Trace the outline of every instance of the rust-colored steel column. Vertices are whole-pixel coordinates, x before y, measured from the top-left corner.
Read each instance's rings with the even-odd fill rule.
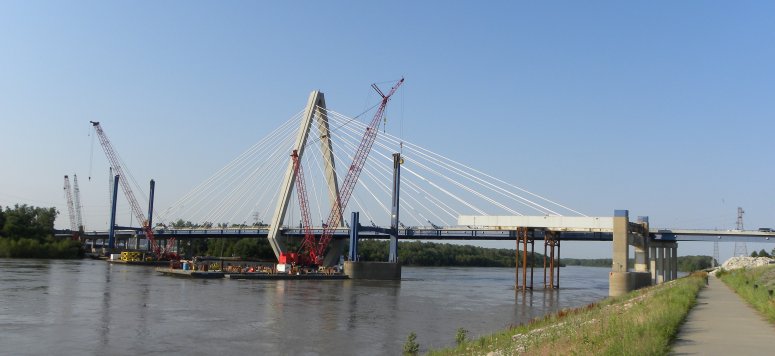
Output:
[[[559,239],[554,242],[556,242],[557,250],[557,259],[558,263],[557,268],[557,275],[556,288],[559,289],[560,285],[560,261],[561,257],[560,252],[560,248],[561,244]]]
[[[519,247],[520,241],[519,230],[518,228],[515,232],[515,243],[516,241],[515,250],[515,291],[519,289],[519,266],[520,262],[519,255]]]
[[[546,288],[547,284],[547,273],[546,269],[547,265],[547,248],[548,240],[547,235],[545,235],[544,242],[543,264],[543,273],[544,277],[543,279],[544,289]]]
[[[523,291],[526,291],[527,287],[526,279],[527,277],[527,245],[528,241],[527,236],[527,230],[526,228],[522,228],[523,250],[522,256],[523,266],[523,280],[522,278],[523,284]]]
[[[534,287],[533,282],[534,284],[534,278],[535,258],[535,236],[533,235],[530,240],[531,248],[531,267],[530,265],[531,273],[531,278],[530,289],[532,290]]]
[[[554,239],[551,240],[550,261],[550,288],[554,289],[554,278],[555,258],[554,254],[555,250],[555,246],[556,244],[554,240]]]

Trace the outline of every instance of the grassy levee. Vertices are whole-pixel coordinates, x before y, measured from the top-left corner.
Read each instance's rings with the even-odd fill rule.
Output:
[[[717,276],[740,296],[767,318],[770,323],[775,323],[775,266],[765,266],[749,269],[740,269],[729,271],[721,271]]]
[[[492,352],[497,355],[516,355],[520,354],[545,355],[664,355],[669,353],[671,344],[690,309],[695,305],[697,294],[705,284],[705,273],[695,273],[689,276],[657,286],[641,289],[617,298],[609,298],[582,308],[563,310],[558,313],[494,334],[463,342],[454,348],[430,351],[428,355],[485,355]]]

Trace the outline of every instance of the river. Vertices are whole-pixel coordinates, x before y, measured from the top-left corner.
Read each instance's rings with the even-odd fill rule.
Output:
[[[432,348],[453,346],[457,327],[469,330],[469,338],[484,335],[563,308],[585,305],[607,297],[609,268],[562,267],[560,290],[537,290],[524,295],[513,290],[514,268],[434,268],[404,267],[402,282],[352,281],[254,281],[181,279],[159,275],[150,267],[114,265],[94,260],[38,260],[0,259],[0,348],[3,354],[21,355],[60,354],[80,355],[85,354],[140,355],[153,353],[203,355],[400,355],[408,334],[415,331],[422,351]],[[543,281],[542,269],[536,269],[536,281]]]

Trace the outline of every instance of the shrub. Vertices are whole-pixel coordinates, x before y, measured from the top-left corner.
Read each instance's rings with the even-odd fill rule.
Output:
[[[457,329],[455,339],[457,345],[460,345],[466,341],[467,337],[467,335],[469,331],[461,327]]]
[[[403,346],[403,351],[404,355],[417,355],[419,351],[419,345],[416,340],[417,336],[414,332],[410,332],[410,333],[407,338],[407,340]]]

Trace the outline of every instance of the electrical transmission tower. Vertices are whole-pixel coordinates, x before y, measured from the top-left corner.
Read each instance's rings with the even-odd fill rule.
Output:
[[[737,242],[736,240],[735,245],[734,257],[735,256],[747,257],[748,255],[746,242]],[[740,231],[744,230],[743,219],[743,214],[745,213],[742,207],[738,207],[737,212],[737,216],[736,229]]]
[[[714,241],[714,245],[713,260],[712,265],[713,263],[713,267],[718,267],[720,257],[719,254],[719,246],[718,241]]]

